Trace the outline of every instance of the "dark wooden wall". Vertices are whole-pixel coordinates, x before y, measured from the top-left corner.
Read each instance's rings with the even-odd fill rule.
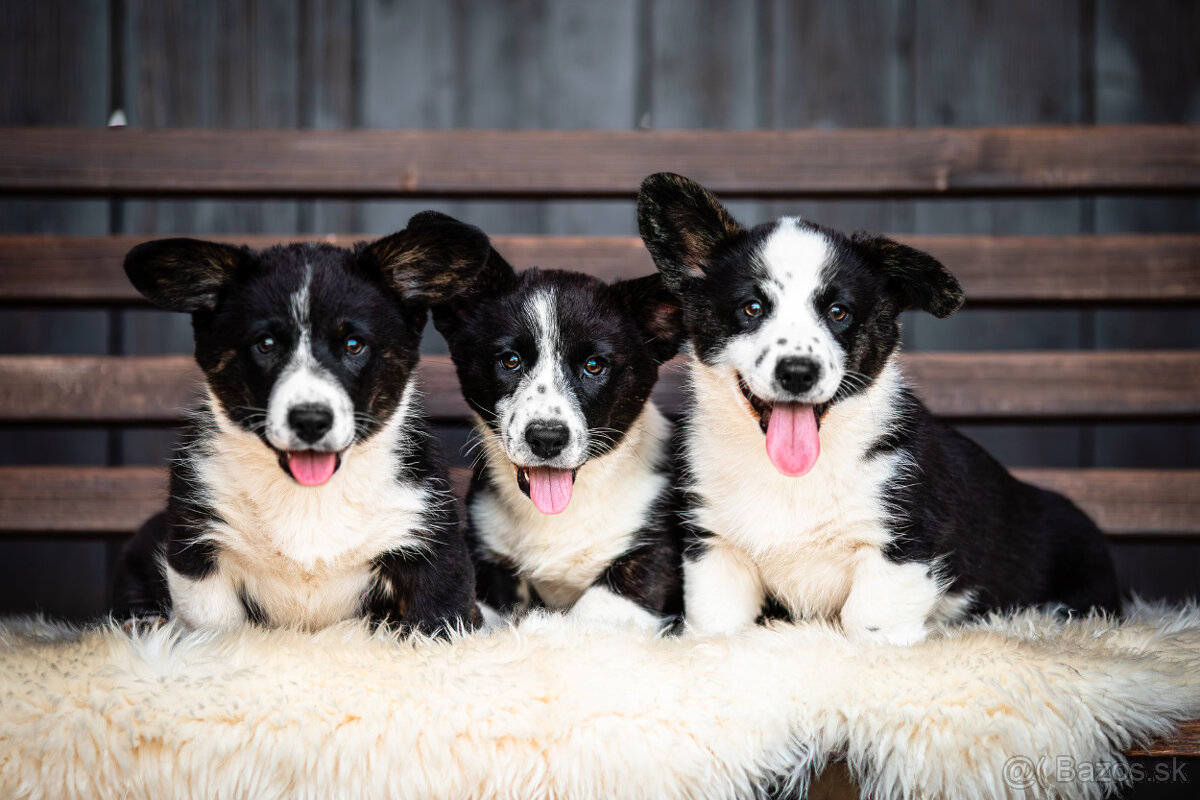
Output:
[[[297,0],[0,0],[0,124],[101,126],[117,108],[136,126],[251,128],[757,128],[1200,122],[1200,5],[1188,0],[629,0]],[[375,201],[21,200],[0,198],[0,232],[145,234],[389,232],[430,204],[497,233],[634,234],[633,202]],[[1040,233],[1195,232],[1200,222],[1200,203],[1191,198],[1091,198],[774,202],[737,201],[730,206],[749,222],[780,213],[799,213],[831,225],[907,233]],[[905,326],[908,349],[1172,348],[1200,346],[1200,311],[1120,309],[968,311],[946,322],[915,316]],[[969,432],[1010,466],[1200,467],[1200,425],[1167,422],[1131,425],[974,426]],[[151,353],[191,351],[187,320],[158,312],[1,309],[0,353]],[[0,612],[40,610],[76,618],[103,609],[113,546],[93,541],[0,540]],[[0,429],[0,463],[163,464],[173,437],[167,429]],[[1200,586],[1200,554],[1196,545],[1116,543],[1121,572],[1132,587],[1149,596],[1183,597]],[[449,429],[441,432],[455,447],[465,432]],[[440,352],[441,342],[430,336],[425,349]]]

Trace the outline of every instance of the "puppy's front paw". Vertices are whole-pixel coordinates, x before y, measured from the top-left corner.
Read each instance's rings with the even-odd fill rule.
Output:
[[[490,605],[481,601],[477,603],[482,619],[482,623],[479,629],[483,632],[489,632],[500,628],[506,625],[506,617]]]
[[[570,618],[598,626],[622,628],[631,627],[645,630],[658,631],[666,621],[628,599],[617,595],[603,587],[595,586],[585,592],[568,614]]]
[[[851,641],[900,646],[908,646],[924,641],[928,634],[926,626],[922,624],[887,625],[864,623],[843,625],[846,635]]]

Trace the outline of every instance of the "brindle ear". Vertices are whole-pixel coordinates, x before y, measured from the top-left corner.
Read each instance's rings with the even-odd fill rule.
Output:
[[[365,245],[363,255],[375,263],[400,296],[405,300],[426,305],[442,301],[463,290],[485,264],[490,248],[488,237],[477,228],[436,212],[423,212],[413,217],[406,229]]]
[[[901,310],[921,309],[939,318],[948,317],[961,308],[965,299],[961,284],[938,260],[926,253],[884,237],[878,237],[860,233],[853,236],[853,242],[864,251],[870,261],[886,278],[889,287],[899,303]]]
[[[514,288],[518,282],[518,277],[509,263],[494,249],[489,246],[488,254],[482,268],[459,291],[432,304],[433,319],[436,328],[444,337],[449,337],[457,330],[459,321],[463,312],[483,298],[506,293]],[[408,229],[416,229],[428,225],[463,224],[448,215],[434,211],[422,211],[409,220]]]
[[[124,259],[125,272],[135,288],[157,306],[166,310],[190,313],[214,310],[222,291],[237,274],[254,263],[254,255],[250,249],[188,238],[172,238],[147,242],[134,247]]]
[[[643,181],[638,198],[638,225],[641,236],[669,288],[679,294],[691,281],[703,278],[715,251],[727,238],[743,230],[715,197],[702,186],[683,176],[665,172],[651,175]]]
[[[684,339],[683,319],[679,299],[667,288],[660,273],[618,282],[609,287],[620,303],[631,313],[646,336],[645,346],[652,352],[656,361],[665,362],[676,354]]]
[[[518,278],[514,270],[496,250],[491,248],[483,269],[467,285],[463,290],[444,300],[432,305],[432,313],[435,329],[449,340],[458,330],[464,314],[483,299],[507,293],[517,286]]]

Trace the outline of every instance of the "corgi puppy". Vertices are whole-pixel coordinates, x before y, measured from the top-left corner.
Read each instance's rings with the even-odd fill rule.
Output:
[[[414,372],[429,304],[448,298],[485,264],[490,243],[477,228],[443,221],[346,249],[318,243],[277,246],[261,251],[191,239],[167,239],[138,245],[126,256],[125,269],[134,286],[160,308],[192,314],[196,360],[204,375],[205,398],[189,420],[172,464],[167,511],[148,522],[126,549],[117,575],[116,616],[130,618],[169,614],[191,629],[231,629],[246,622],[311,629],[362,616],[429,633],[480,622],[470,560],[444,466],[431,441]]]
[[[731,632],[753,623],[768,602],[778,603],[792,616],[838,618],[849,636],[902,644],[922,640],[933,623],[997,609],[1053,603],[1075,611],[1118,609],[1117,583],[1105,543],[1099,529],[1067,498],[1018,481],[976,444],[933,417],[908,386],[897,358],[900,312],[917,308],[943,318],[957,311],[964,299],[958,282],[934,257],[889,239],[860,233],[849,235],[788,216],[747,229],[737,223],[711,193],[686,177],[661,172],[645,179],[637,202],[640,234],[667,284],[680,300],[691,348],[690,383],[693,401],[683,427],[684,494],[690,536],[684,563],[686,623],[698,632]]]

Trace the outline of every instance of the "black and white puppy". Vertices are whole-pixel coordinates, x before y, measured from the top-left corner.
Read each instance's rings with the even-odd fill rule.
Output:
[[[192,314],[196,359],[203,372],[207,397],[188,423],[172,467],[167,512],[151,520],[129,545],[118,574],[115,614],[125,617],[171,614],[192,629],[228,629],[246,622],[313,629],[360,615],[427,632],[479,622],[471,563],[444,467],[431,445],[414,375],[428,305],[453,293],[481,268],[490,249],[486,235],[466,225],[444,221],[346,249],[322,243],[279,246],[259,251],[191,239],[167,239],[139,245],[128,254],[124,267],[134,286],[159,307]]]
[[[850,636],[896,643],[921,641],[931,623],[989,610],[1043,604],[1116,610],[1118,601],[1114,570],[1099,530],[1075,505],[1059,495],[1019,482],[977,445],[934,418],[908,388],[895,356],[900,337],[898,314],[911,308],[946,317],[960,308],[964,298],[957,280],[933,257],[888,239],[862,234],[850,236],[792,217],[744,230],[706,189],[679,175],[659,173],[644,180],[639,198],[639,231],[669,287],[680,297],[693,354],[689,377],[694,398],[683,435],[688,515],[696,541],[684,554],[687,624],[700,632],[729,632],[753,623],[767,601],[776,601],[794,617],[837,617]]]
[[[475,414],[480,453],[467,501],[468,529],[479,569],[481,600],[503,611],[533,599],[586,619],[657,626],[681,613],[680,527],[673,513],[671,425],[649,399],[661,364],[676,354],[682,335],[678,305],[657,274],[607,285],[592,276],[556,270],[529,270],[518,275],[495,250],[470,289],[434,309],[434,323],[447,339],[466,401]],[[437,217],[423,215],[410,221],[410,228]]]

